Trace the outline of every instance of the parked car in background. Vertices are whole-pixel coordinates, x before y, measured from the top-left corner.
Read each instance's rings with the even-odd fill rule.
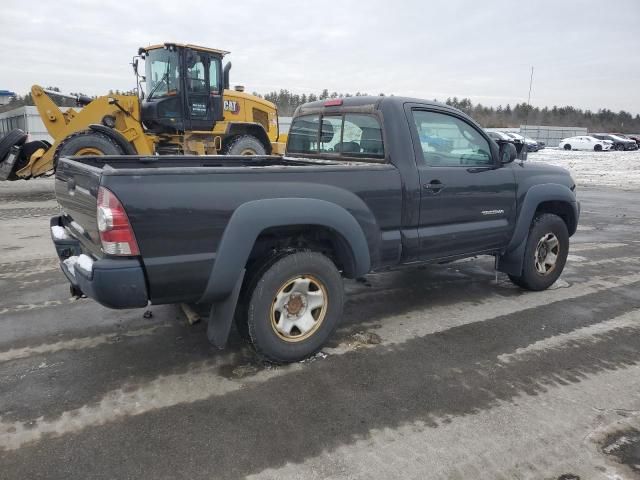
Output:
[[[546,147],[546,143],[541,141],[538,141],[529,137],[525,137],[525,141],[527,142],[527,146],[531,149],[528,151],[538,151],[543,149]]]
[[[512,143],[514,143],[514,139],[511,137],[500,131],[489,131],[485,130],[488,136],[494,140],[499,140],[506,141]]]
[[[624,138],[613,134],[595,133],[590,135],[596,139],[603,140],[607,140],[612,142],[613,146],[612,148],[619,151],[630,150],[637,150],[638,146],[635,141],[630,139]]]
[[[534,140],[523,136],[517,133],[511,132],[503,132],[515,140],[525,144],[528,152],[534,152],[539,150],[538,143]]]
[[[485,130],[485,132],[490,138],[499,143],[503,143],[507,142],[514,145],[518,154],[518,160],[526,160],[526,155],[529,150],[524,148],[524,143],[521,139],[517,139],[501,131],[491,131]]]
[[[598,139],[593,136],[573,136],[561,140],[558,147],[565,150],[578,150],[601,151],[611,150],[613,143],[607,140]]]
[[[629,136],[624,134],[616,133],[614,135],[622,138],[625,139],[634,141],[639,148],[640,148],[640,136],[635,136],[633,135]]]

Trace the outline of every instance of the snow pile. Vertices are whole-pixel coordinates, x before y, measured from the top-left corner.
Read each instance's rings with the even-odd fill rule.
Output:
[[[546,148],[538,152],[528,154],[528,161],[537,162],[542,162],[562,167],[570,171],[572,176],[579,186],[604,186],[631,189],[640,188],[640,150],[623,152],[615,151],[600,152],[582,151],[568,151],[550,148]]]
[[[80,256],[72,256],[67,258],[63,262],[67,267],[71,274],[75,276],[75,268],[77,267],[81,269],[87,273],[91,273],[93,265],[93,259],[85,254],[81,254]]]
[[[78,257],[76,256],[73,256],[69,257],[63,261],[64,264],[72,275],[75,276],[75,266],[77,263]]]
[[[84,254],[81,254],[78,258],[77,262],[77,266],[87,273],[91,273],[92,271],[93,264],[93,260],[88,256]]]
[[[51,227],[52,234],[55,240],[68,240],[69,238],[66,231],[64,227],[58,226],[57,225]]]

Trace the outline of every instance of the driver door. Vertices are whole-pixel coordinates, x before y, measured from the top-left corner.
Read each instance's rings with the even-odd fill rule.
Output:
[[[185,80],[186,107],[185,124],[185,130],[208,131],[212,131],[214,124],[214,117],[210,99],[209,66],[209,58],[203,54],[191,51],[186,53]]]
[[[515,177],[511,167],[501,165],[487,136],[463,117],[447,111],[410,108],[410,123],[414,133],[414,146],[421,187],[419,225],[420,254],[422,259],[429,260],[495,250],[504,247],[509,241],[514,223],[516,202],[515,193]]]

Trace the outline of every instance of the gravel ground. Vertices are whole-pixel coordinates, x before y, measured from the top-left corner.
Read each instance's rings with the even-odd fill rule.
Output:
[[[491,259],[481,258],[452,264],[370,275],[365,283],[347,282],[348,301],[343,322],[329,346],[311,360],[284,367],[259,364],[234,331],[229,347],[221,353],[207,344],[204,324],[189,326],[175,306],[154,306],[148,319],[143,310],[111,311],[88,300],[69,301],[67,283],[59,271],[48,233],[48,215],[56,209],[51,180],[0,183],[0,338],[0,479],[170,478],[335,479],[626,479],[639,478],[640,382],[640,189],[637,184],[638,153],[583,153],[546,150],[529,158],[572,167],[578,181],[583,214],[565,273],[551,290],[535,293],[518,290],[502,275],[495,282]],[[601,184],[594,186],[601,161],[611,163],[600,172]],[[608,188],[626,176],[624,189]]]

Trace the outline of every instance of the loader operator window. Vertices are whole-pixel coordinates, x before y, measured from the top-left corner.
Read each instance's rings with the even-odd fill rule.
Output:
[[[199,93],[208,93],[208,90],[205,77],[205,67],[204,62],[200,55],[194,55],[190,62],[187,65],[187,87],[190,92]]]
[[[145,71],[148,95],[148,99],[177,95],[179,90],[179,79],[178,54],[176,51],[172,51],[161,49],[156,49],[148,52],[147,58],[145,60]]]

